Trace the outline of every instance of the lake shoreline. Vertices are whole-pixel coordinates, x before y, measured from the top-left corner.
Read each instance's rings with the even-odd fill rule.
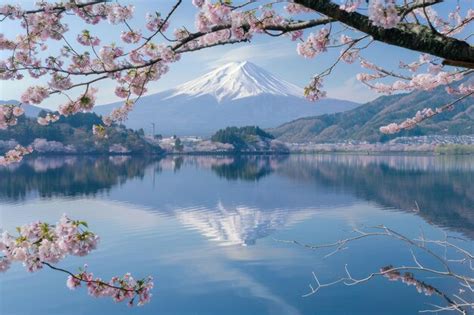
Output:
[[[356,155],[367,156],[371,155],[376,156],[385,156],[389,155],[404,156],[469,156],[474,155],[474,153],[458,153],[454,152],[442,153],[430,151],[349,151],[340,150],[342,151],[314,151],[300,152],[296,151],[292,152],[273,152],[269,151],[253,152],[166,152],[158,154],[128,153],[92,153],[88,152],[84,153],[56,152],[41,153],[35,152],[28,156],[32,158],[39,157],[63,157],[61,156],[78,157],[84,156],[87,157],[122,157],[157,158],[164,158],[168,156],[177,156],[175,157],[186,156],[287,156],[310,155]]]

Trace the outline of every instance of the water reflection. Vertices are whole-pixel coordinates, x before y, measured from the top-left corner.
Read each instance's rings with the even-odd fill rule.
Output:
[[[42,157],[26,159],[21,163],[6,167],[0,167],[0,198],[16,200],[27,198],[28,194],[37,195],[42,197],[65,196],[94,195],[100,192],[109,190],[114,186],[125,183],[129,178],[143,178],[146,166],[153,162],[148,159],[136,159],[128,157],[112,156],[110,157]]]
[[[279,169],[279,174],[301,181],[313,182],[326,187],[330,187],[337,191],[349,192],[359,198],[375,202],[386,207],[407,211],[415,211],[430,223],[450,228],[474,238],[474,178],[474,157],[454,156],[450,157],[442,156],[362,156],[324,155],[322,156],[298,156],[293,158],[291,165],[282,165]]]
[[[286,155],[279,156],[237,156],[227,163],[217,163],[211,166],[211,169],[219,176],[231,180],[244,180],[253,181],[258,180],[272,173],[279,164],[285,161],[289,157]]]
[[[175,214],[179,221],[189,228],[197,230],[204,236],[210,240],[219,242],[220,245],[243,245],[241,246],[255,245],[257,240],[265,237],[271,234],[276,230],[291,226],[292,224],[303,221],[312,216],[311,211],[299,209],[295,209],[291,211],[280,209],[275,209],[271,211],[264,211],[258,208],[251,208],[243,205],[237,206],[226,206],[220,202],[213,209],[205,208],[176,209]]]
[[[153,211],[177,218],[182,224],[223,245],[252,245],[277,230],[284,228],[313,216],[317,209],[329,205],[335,207],[353,204],[361,200],[373,201],[388,210],[414,211],[417,202],[419,209],[418,214],[428,222],[460,232],[472,239],[474,235],[474,186],[474,157],[398,156],[322,155],[298,155],[294,156],[259,156],[249,157],[211,156],[169,157],[160,160],[124,157],[44,157],[27,159],[14,167],[0,168],[0,199],[17,200],[39,197],[92,195],[106,192],[112,199],[142,205]]]

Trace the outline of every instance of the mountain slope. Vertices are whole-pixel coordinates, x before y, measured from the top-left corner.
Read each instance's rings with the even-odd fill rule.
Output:
[[[275,127],[290,120],[302,117],[344,111],[360,105],[354,102],[329,99],[316,103],[310,102],[302,97],[303,93],[302,89],[292,84],[277,78],[265,70],[249,62],[229,63],[198,78],[178,86],[173,89],[141,98],[134,110],[130,114],[126,126],[133,128],[142,128],[151,129],[151,123],[155,123],[156,133],[184,135],[210,135],[219,129],[231,126],[239,126],[256,125],[266,128]],[[112,109],[121,106],[121,102],[97,107],[95,111],[102,115],[110,113]]]
[[[422,123],[413,129],[401,132],[395,135],[385,135],[379,132],[379,128],[392,122],[400,122],[407,118],[415,115],[417,111],[427,107],[434,108],[446,104],[456,98],[446,93],[444,87],[440,87],[430,92],[418,91],[410,93],[379,97],[375,100],[343,113],[329,114],[295,120],[270,130],[275,137],[282,141],[301,143],[306,142],[325,143],[351,140],[375,142],[380,141],[386,141],[399,136],[431,135],[433,134],[444,135],[474,134],[474,101],[470,98],[458,103],[453,111],[443,113]]]

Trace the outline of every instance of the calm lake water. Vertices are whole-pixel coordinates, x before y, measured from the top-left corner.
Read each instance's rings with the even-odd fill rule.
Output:
[[[419,235],[421,229],[432,238],[443,238],[445,233],[463,238],[462,246],[472,249],[474,245],[474,157],[319,155],[298,155],[273,157],[170,157],[159,160],[119,157],[53,157],[28,159],[16,166],[0,169],[0,218],[2,228],[12,231],[16,226],[37,220],[56,222],[63,212],[74,218],[88,221],[90,228],[102,237],[99,248],[88,256],[67,258],[58,265],[73,270],[87,262],[91,271],[105,279],[128,271],[139,277],[151,275],[156,279],[152,302],[141,308],[129,308],[124,304],[116,304],[109,299],[96,299],[88,296],[85,288],[70,292],[65,285],[66,275],[50,270],[29,274],[18,264],[0,276],[0,311],[1,315],[20,314],[52,315],[57,314],[414,314],[429,307],[428,303],[445,305],[439,297],[419,295],[414,288],[381,277],[354,287],[336,286],[323,289],[315,295],[305,298],[314,271],[322,282],[329,282],[343,275],[346,262],[354,277],[360,277],[389,264],[414,265],[409,249],[399,242],[378,238],[362,240],[333,256],[324,259],[329,250],[313,251],[277,240],[297,240],[304,243],[325,243],[351,236],[353,229],[383,224],[413,237]],[[456,282],[419,274],[420,278],[449,293],[457,293]],[[435,263],[422,256],[426,264],[436,267]],[[420,211],[414,211],[417,202]]]

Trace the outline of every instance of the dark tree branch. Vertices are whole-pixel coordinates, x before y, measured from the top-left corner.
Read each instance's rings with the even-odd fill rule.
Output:
[[[373,25],[368,17],[357,12],[350,12],[340,9],[338,5],[329,0],[295,0],[295,3],[305,6],[373,37],[375,40],[396,46],[436,56],[446,60],[446,64],[474,69],[474,47],[465,42],[433,31],[427,26],[411,23],[400,23],[394,28],[387,29]]]

